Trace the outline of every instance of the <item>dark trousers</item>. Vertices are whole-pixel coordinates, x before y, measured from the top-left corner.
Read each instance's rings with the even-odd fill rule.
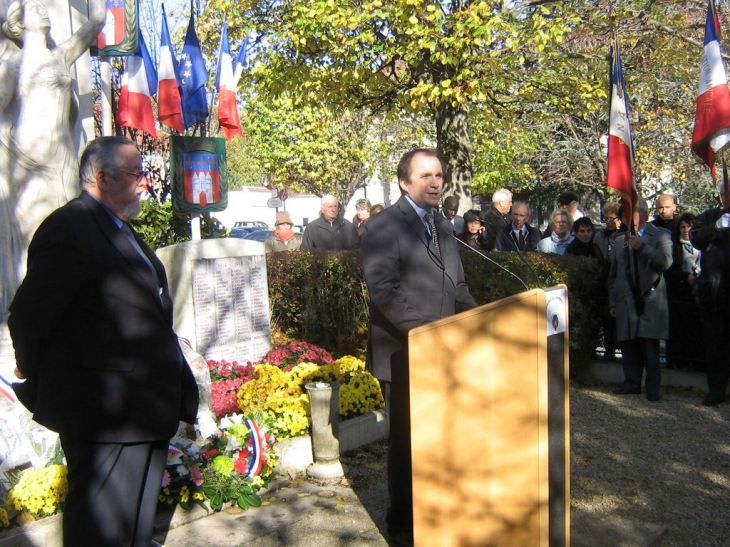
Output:
[[[727,391],[730,374],[730,316],[726,313],[703,312],[703,323],[705,335],[705,344],[707,363],[707,382],[710,397],[724,399]]]
[[[61,435],[61,443],[67,460],[69,488],[64,505],[63,516],[64,547],[150,547],[152,540],[153,528],[162,477],[166,462],[168,440],[134,444],[97,443],[79,439],[72,436]]]
[[[646,367],[646,377],[645,384],[647,397],[659,396],[661,380],[659,343],[659,339],[637,338],[636,339],[624,341],[620,343],[623,356],[623,368],[625,379],[623,385],[624,390],[629,391],[635,390],[640,391],[641,387],[643,371]]]
[[[408,362],[407,351],[401,351],[394,355],[391,368],[391,382],[381,382],[381,384],[388,407],[389,427],[387,466],[388,487],[390,504],[387,517],[388,531],[392,534],[402,532],[412,533],[413,529],[412,469],[411,458],[411,441]]]

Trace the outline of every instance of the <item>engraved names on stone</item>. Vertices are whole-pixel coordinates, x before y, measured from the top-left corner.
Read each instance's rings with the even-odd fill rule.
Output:
[[[237,360],[241,362],[259,360],[270,348],[270,331],[268,297],[265,259],[264,255],[245,256],[194,260],[192,285],[197,349],[207,359]]]

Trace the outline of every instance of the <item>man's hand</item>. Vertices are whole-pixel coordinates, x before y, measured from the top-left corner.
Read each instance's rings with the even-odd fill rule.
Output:
[[[730,213],[724,213],[717,221],[715,224],[716,228],[720,229],[729,228],[730,228]]]
[[[19,379],[24,379],[26,378],[20,370],[20,369],[16,367],[14,371],[15,376]]]
[[[628,244],[633,250],[637,250],[641,247],[642,243],[641,237],[637,235],[633,234],[629,236]]]

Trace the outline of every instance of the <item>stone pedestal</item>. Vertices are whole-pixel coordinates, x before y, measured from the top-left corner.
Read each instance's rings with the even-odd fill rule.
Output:
[[[174,303],[174,328],[178,335],[189,340],[194,349],[207,359],[247,362],[259,360],[270,348],[270,321],[265,252],[260,242],[235,239],[212,239],[191,241],[159,249],[155,252],[166,267]]]
[[[339,460],[340,453],[339,448],[339,383],[316,382],[305,385],[310,401],[310,406],[312,422],[312,440],[315,463],[307,469],[307,473],[310,477],[321,479],[334,479],[344,477],[344,471]]]

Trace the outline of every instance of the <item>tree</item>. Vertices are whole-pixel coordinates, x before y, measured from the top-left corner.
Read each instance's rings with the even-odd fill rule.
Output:
[[[395,119],[368,115],[367,111],[343,109],[336,112],[324,105],[295,105],[293,101],[283,96],[268,102],[258,101],[253,97],[246,101],[242,119],[245,135],[242,143],[245,147],[245,168],[254,173],[265,173],[269,183],[320,196],[331,192],[342,203],[347,203],[357,189],[367,184],[373,175],[380,174],[383,178],[394,171],[394,142],[399,144],[411,133],[416,141],[423,136],[417,125],[394,126]]]
[[[286,2],[255,0],[234,3],[230,0],[211,0],[208,7],[213,16],[201,31],[206,43],[213,44],[220,23],[212,21],[216,14],[226,13],[232,36],[240,40],[245,32],[255,31],[257,39],[257,63],[251,74],[269,96],[287,96],[296,105],[328,104],[330,108],[367,108],[374,112],[418,112],[432,120],[436,129],[437,145],[444,159],[447,193],[467,197],[471,194],[473,148],[468,122],[469,106],[478,101],[493,109],[501,109],[515,103],[516,75],[523,71],[526,56],[538,63],[569,29],[572,21],[554,13],[553,7],[526,2],[489,2],[481,0],[399,0],[388,2],[377,0],[335,2],[331,0],[293,0]]]

